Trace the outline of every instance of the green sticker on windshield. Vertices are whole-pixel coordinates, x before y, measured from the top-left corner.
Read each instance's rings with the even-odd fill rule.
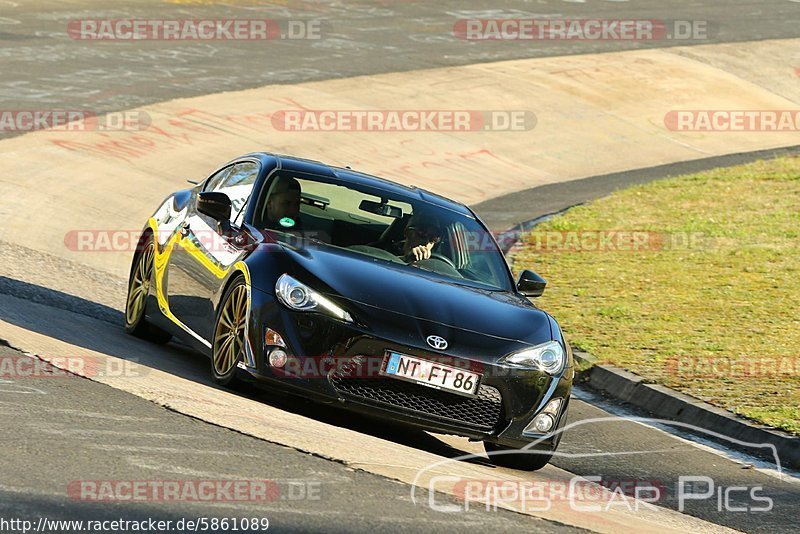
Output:
[[[288,217],[285,217],[280,219],[279,224],[284,227],[289,228],[295,226],[295,222],[292,218]]]

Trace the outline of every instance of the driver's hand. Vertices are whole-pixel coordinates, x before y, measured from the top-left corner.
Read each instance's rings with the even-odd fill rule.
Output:
[[[429,243],[425,245],[420,245],[412,248],[408,256],[409,261],[417,261],[429,259],[431,257],[431,253],[434,243]]]

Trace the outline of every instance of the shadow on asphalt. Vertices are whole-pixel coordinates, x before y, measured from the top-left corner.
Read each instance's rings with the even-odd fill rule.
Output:
[[[712,476],[719,488],[740,487],[763,487],[775,504],[774,512],[767,514],[734,514],[716,510],[716,499],[699,502],[697,509],[687,508],[688,514],[741,530],[770,532],[785,531],[792,524],[798,496],[797,485],[775,479],[669,437],[664,432],[614,417],[612,422],[597,425],[585,424],[568,430],[553,464],[570,472],[585,476],[599,476],[608,483],[631,484],[640,481],[655,482],[665,487],[665,494],[659,505],[676,509],[675,482],[683,475]],[[0,277],[0,320],[72,345],[144,365],[202,385],[221,389],[210,380],[210,364],[207,357],[177,342],[162,346],[149,343],[125,334],[122,328],[123,314],[117,310],[57,291]],[[249,385],[240,392],[230,392],[292,413],[448,458],[464,455],[468,452],[447,443],[426,432],[344,411],[335,404],[321,404],[260,386]],[[569,422],[589,421],[609,417],[609,412],[576,400],[570,407]],[[470,460],[474,464],[491,465],[485,457]],[[54,312],[54,308],[65,310],[65,314]],[[17,299],[11,302],[7,294]]]
[[[90,328],[75,328],[75,322],[64,316],[47,318],[41,313],[22,313],[15,309],[0,308],[0,320],[69,344],[160,370],[191,381],[252,399],[285,411],[449,458],[465,455],[467,452],[454,447],[426,432],[344,410],[337,405],[314,402],[296,394],[280,391],[261,382],[249,381],[235,391],[215,385],[210,378],[210,363],[207,357],[174,339],[166,345],[156,345],[126,334],[123,329],[124,315],[119,310],[59,291],[0,276],[0,292],[35,303],[81,315],[91,320]],[[492,465],[486,458],[471,458],[468,462],[488,466]]]

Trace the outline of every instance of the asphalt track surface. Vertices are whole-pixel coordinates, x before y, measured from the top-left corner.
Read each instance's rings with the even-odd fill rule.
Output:
[[[451,528],[507,531],[525,521],[525,528],[535,532],[576,530],[502,510],[497,513],[464,512],[457,519],[414,504],[401,484],[330,461],[224,429],[170,411],[138,397],[74,375],[70,377],[45,364],[51,374],[0,382],[0,420],[4,429],[20,429],[2,438],[4,455],[14,461],[4,462],[3,480],[0,484],[0,517],[33,518],[44,517],[49,520],[169,520],[174,521],[213,517],[269,519],[272,530],[287,531],[367,532],[383,529],[401,532]],[[175,481],[195,477],[205,480],[246,481],[256,489],[258,481],[270,481],[263,497],[258,492],[252,500],[221,502],[97,502],[89,492],[82,497],[74,484],[94,480],[137,481]],[[0,362],[27,357],[7,347],[0,347]],[[436,503],[451,504],[456,500],[438,495]]]
[[[351,1],[283,0],[264,2],[257,0],[142,0],[126,3],[92,0],[0,0],[0,62],[4,75],[0,81],[0,99],[3,109],[24,110],[50,108],[91,110],[100,113],[172,99],[261,86],[523,58],[553,56],[670,46],[796,37],[800,6],[788,0],[707,0],[688,2],[681,0],[642,0],[634,1],[510,0],[492,4],[476,0],[427,2],[420,0],[355,0]],[[461,18],[539,18],[650,19],[664,22],[671,28],[673,21],[700,22],[706,29],[699,39],[658,39],[643,41],[466,41],[454,34],[454,23]],[[268,41],[153,41],[143,42],[75,40],[67,34],[67,24],[78,19],[160,19],[226,19],[265,18],[279,21],[287,35],[289,21],[319,22],[318,40],[277,39]]]
[[[58,108],[109,111],[175,98],[264,85],[527,57],[561,55],[674,44],[668,41],[639,43],[492,43],[486,47],[458,40],[451,33],[454,18],[546,15],[556,17],[651,18],[709,21],[710,38],[697,44],[797,36],[800,5],[788,1],[672,2],[509,2],[487,14],[480,2],[357,1],[345,7],[342,3],[300,2],[293,8],[249,2],[138,2],[134,8],[97,8],[102,2],[70,1],[26,3],[0,0],[0,62],[6,75],[0,82],[2,109]],[[446,518],[422,506],[412,506],[402,485],[331,462],[182,416],[120,391],[84,379],[31,379],[30,383],[2,384],[2,445],[12,459],[0,468],[0,508],[3,516],[47,516],[67,519],[159,516],[163,519],[209,515],[209,509],[190,505],[97,505],[69,500],[65,487],[72,480],[146,478],[163,480],[200,473],[210,477],[282,480],[289,496],[289,480],[321,488],[319,500],[278,500],[260,509],[279,530],[441,530],[477,528],[552,530],[560,526],[502,511]],[[668,490],[663,506],[677,508],[673,490],[680,475],[712,476],[719,487],[762,486],[776,504],[770,513],[719,512],[714,501],[693,504],[686,513],[741,530],[771,532],[794,530],[800,488],[794,480],[781,480],[747,466],[748,461],[732,460],[651,427],[621,420],[611,423],[579,425],[567,433],[554,464],[573,473],[616,481],[658,481]],[[80,18],[162,18],[166,17],[265,17],[321,20],[328,38],[318,41],[195,44],[179,43],[96,43],[71,40],[64,32],[67,21]],[[28,319],[20,325],[56,336],[45,315],[69,311],[93,319],[112,336],[121,335],[119,305],[101,297],[104,285],[125,285],[102,274],[83,271],[20,247],[1,247],[0,260],[20,276],[0,277],[0,293],[43,305],[38,321]],[[603,177],[562,185],[560,190],[525,191],[528,196],[499,199],[477,207],[496,231],[601,195],[626,184],[692,169],[690,164],[679,164],[661,172]],[[376,429],[373,422],[338,413],[321,413],[319,408],[256,390],[247,393],[290,410],[448,456],[455,453],[433,436],[399,429]],[[194,377],[206,374],[206,360],[174,344],[164,349],[164,366]],[[585,393],[571,404],[570,422],[585,421],[623,411]],[[54,280],[72,281],[79,296],[23,281],[26,269],[46,269]],[[251,515],[253,507],[214,510],[217,517]],[[11,307],[0,310],[1,320],[21,321]],[[20,385],[47,393],[20,393]]]

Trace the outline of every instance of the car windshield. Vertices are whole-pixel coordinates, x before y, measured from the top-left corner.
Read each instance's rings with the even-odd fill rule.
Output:
[[[422,270],[435,276],[478,288],[508,291],[512,286],[507,264],[494,239],[478,221],[472,217],[439,205],[368,186],[346,184],[328,178],[282,170],[273,173],[257,204],[253,224],[260,229],[272,231],[277,240],[297,246],[310,244],[334,247],[399,268]]]

